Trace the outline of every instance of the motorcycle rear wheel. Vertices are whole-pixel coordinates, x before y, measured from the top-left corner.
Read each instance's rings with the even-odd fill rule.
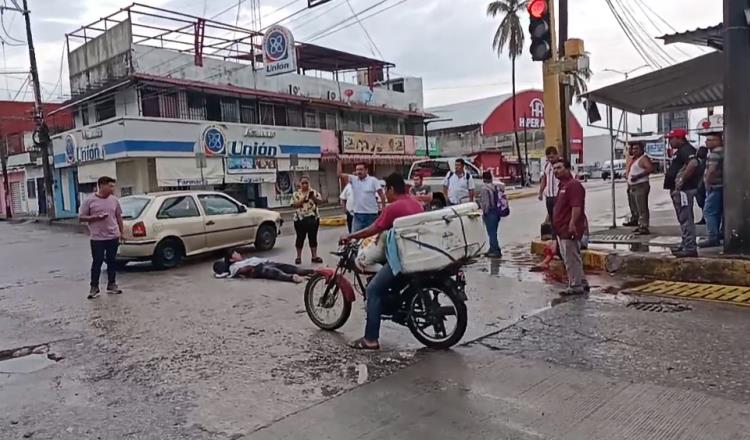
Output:
[[[410,310],[407,325],[414,337],[425,346],[434,349],[443,350],[451,348],[462,339],[466,331],[468,323],[468,314],[466,306],[455,286],[447,285],[423,286],[420,292],[415,293],[410,302],[409,306]],[[455,324],[452,332],[448,333],[445,328],[440,331],[441,322],[444,326],[447,316],[455,316]],[[423,299],[423,292],[432,298],[426,308]],[[434,330],[435,334],[427,334],[430,328]],[[445,304],[440,301],[445,298]]]
[[[308,316],[313,323],[320,328],[327,331],[334,331],[342,327],[349,319],[351,312],[351,303],[345,299],[338,285],[336,285],[334,280],[328,282],[325,276],[318,274],[309,279],[305,288],[304,296],[305,308]],[[328,301],[323,301],[323,296],[327,293],[333,296],[325,299]],[[324,316],[323,310],[334,312]],[[336,306],[340,306],[340,311],[336,311]]]

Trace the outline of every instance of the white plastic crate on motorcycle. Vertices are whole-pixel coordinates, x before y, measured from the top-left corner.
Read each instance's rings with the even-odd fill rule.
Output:
[[[400,218],[395,221],[393,228],[403,273],[407,274],[439,270],[450,265],[458,260],[477,257],[486,246],[487,238],[481,211],[476,203],[467,203],[438,210]]]

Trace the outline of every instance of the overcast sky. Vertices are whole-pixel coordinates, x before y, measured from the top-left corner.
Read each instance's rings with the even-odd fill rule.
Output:
[[[389,6],[395,7],[362,22],[378,49],[368,42],[361,27],[356,25],[313,42],[368,56],[378,56],[378,50],[386,60],[395,63],[398,74],[423,77],[426,106],[432,106],[510,92],[510,61],[504,53],[500,58],[492,51],[491,40],[499,20],[486,17],[487,0],[349,0],[356,12],[383,2],[362,17]],[[67,59],[63,66],[62,86],[54,87],[58,83],[65,33],[127,5],[126,1],[92,0],[64,2],[49,0],[29,0],[44,96],[59,100],[68,92]],[[590,88],[597,88],[623,79],[619,74],[603,72],[605,68],[625,70],[645,64],[618,25],[604,0],[570,0],[570,36],[584,39],[594,73]],[[718,24],[722,16],[720,0],[611,0],[625,6],[635,18],[642,22],[650,38],[673,31],[646,9],[652,9],[679,31]],[[307,41],[317,33],[352,15],[346,0],[333,0],[328,4],[300,14],[282,23],[289,25],[298,41]],[[237,0],[143,0],[148,4],[177,9],[183,12],[210,16],[234,4]],[[306,5],[307,0],[261,0],[263,24],[267,25],[290,15]],[[518,89],[541,87],[541,64],[532,62],[526,49],[517,62]],[[28,57],[25,47],[6,45],[4,69],[28,69]],[[12,38],[24,41],[23,18],[18,14],[6,10],[3,16],[4,25]],[[23,73],[0,78],[0,97],[14,97],[24,79]],[[674,61],[685,60],[705,52],[692,46],[673,45],[663,47]],[[239,24],[249,26],[249,1],[245,1],[240,12]],[[218,18],[233,23],[238,12],[235,8]],[[29,91],[21,91],[27,100],[33,98]],[[3,35],[8,44],[14,42]]]

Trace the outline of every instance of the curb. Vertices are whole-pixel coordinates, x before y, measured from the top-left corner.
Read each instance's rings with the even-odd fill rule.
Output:
[[[719,258],[695,258],[679,259],[669,256],[650,254],[630,254],[587,249],[582,251],[582,258],[586,269],[603,271],[644,278],[697,283],[725,284],[739,286],[750,286],[750,261],[741,259]],[[535,255],[543,255],[545,242],[536,240],[531,242],[531,253]]]
[[[525,192],[509,194],[507,195],[507,199],[509,200],[513,200],[532,197],[536,196],[539,193],[535,191],[533,192]]]
[[[337,227],[346,225],[346,215],[337,215],[339,216],[320,217],[320,225],[328,227]]]

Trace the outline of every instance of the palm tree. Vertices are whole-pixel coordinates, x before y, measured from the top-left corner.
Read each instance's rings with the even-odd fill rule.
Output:
[[[493,38],[493,47],[500,56],[507,47],[512,66],[512,105],[514,136],[517,154],[519,163],[523,165],[520,148],[520,144],[518,136],[518,119],[516,113],[516,57],[523,53],[525,33],[522,28],[520,20],[520,15],[526,8],[527,4],[527,0],[495,0],[488,4],[487,9],[487,15],[494,18],[501,15],[502,19]],[[525,167],[522,165],[521,176],[521,182],[525,187],[526,181],[526,174]]]
[[[587,82],[591,79],[592,75],[592,71],[588,68],[578,71],[573,74],[573,81],[572,90],[573,94],[576,98],[576,102],[578,103],[582,102],[581,95],[587,92]]]

